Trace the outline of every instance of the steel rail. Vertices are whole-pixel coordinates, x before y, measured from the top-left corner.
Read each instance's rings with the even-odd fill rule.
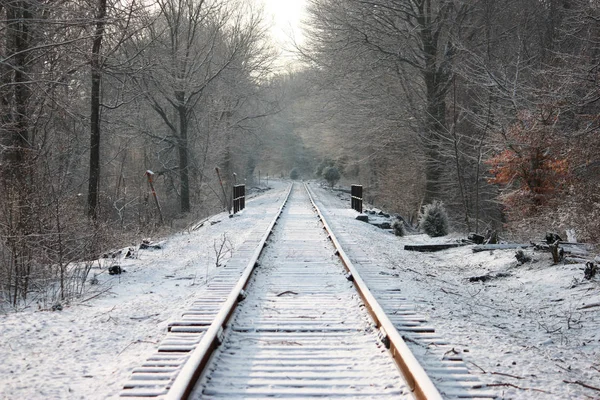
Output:
[[[444,399],[423,368],[410,350],[393,324],[371,292],[337,239],[333,231],[319,208],[316,204],[308,184],[303,184],[309,196],[310,200],[322,223],[336,249],[336,253],[342,262],[366,306],[369,313],[389,344],[389,349],[395,361],[416,398],[423,400],[439,400]]]
[[[216,316],[199,343],[190,355],[189,358],[178,374],[164,398],[168,400],[174,400],[187,399],[192,391],[197,379],[202,373],[212,354],[221,341],[223,328],[233,313],[255,267],[267,240],[270,235],[288,200],[293,187],[293,182],[289,188],[284,200],[258,245],[238,282],[229,294],[220,311]]]

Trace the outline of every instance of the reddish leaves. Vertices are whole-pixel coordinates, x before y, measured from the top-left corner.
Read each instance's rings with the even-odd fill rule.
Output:
[[[558,112],[546,109],[535,113],[524,111],[519,113],[517,121],[509,127],[507,131],[502,134],[503,139],[502,148],[496,155],[487,160],[491,175],[489,182],[500,185],[503,189],[501,200],[505,206],[508,214],[528,215],[536,211],[563,189],[569,175],[568,151],[565,147],[564,139],[557,133]]]

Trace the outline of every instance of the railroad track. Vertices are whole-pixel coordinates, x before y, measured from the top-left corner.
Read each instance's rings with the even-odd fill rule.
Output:
[[[427,335],[428,340],[437,340],[429,329],[421,329],[424,321],[407,310],[402,302],[392,322],[369,289],[312,199],[307,188],[297,184],[291,187],[285,201],[264,226],[257,228],[254,241],[245,245],[210,284],[207,293],[170,326],[170,331],[155,355],[134,372],[121,393],[121,397],[178,399],[185,398],[219,399],[283,397],[290,398],[400,398],[441,399],[442,395],[405,344],[395,325],[410,326],[413,333]],[[477,387],[462,369],[442,364],[428,368],[444,378],[446,392],[453,397],[494,397],[488,393],[473,390]]]

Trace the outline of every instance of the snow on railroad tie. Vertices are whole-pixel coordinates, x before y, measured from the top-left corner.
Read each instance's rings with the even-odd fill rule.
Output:
[[[320,208],[325,219],[335,233],[336,238],[351,262],[368,286],[371,292],[387,315],[394,326],[408,344],[425,371],[441,394],[445,399],[466,398],[497,398],[498,394],[488,388],[476,376],[471,374],[460,353],[446,340],[435,332],[435,328],[429,320],[416,312],[415,299],[406,298],[396,285],[395,280],[390,279],[390,270],[384,267],[390,262],[384,256],[367,252],[362,244],[361,239],[343,219],[334,214],[330,214],[317,198],[315,202]]]
[[[293,398],[413,398],[410,390],[380,339],[374,326],[351,282],[345,278],[343,267],[334,255],[333,250],[302,188],[297,187],[292,195],[269,245],[262,256],[260,267],[249,284],[247,297],[234,314],[223,343],[215,354],[210,365],[192,394],[190,398],[217,399],[278,397]]]
[[[119,396],[126,398],[161,398],[165,396],[180,372],[189,360],[190,356],[203,339],[206,332],[221,310],[223,305],[243,274],[253,256],[263,246],[260,238],[264,236],[278,217],[281,211],[282,203],[261,208],[264,215],[264,221],[257,224],[248,240],[238,247],[234,255],[212,280],[208,283],[205,291],[188,309],[184,311],[179,319],[169,323],[168,333],[159,345],[156,353],[147,359],[143,365],[133,370],[131,378],[125,384]]]
[[[380,274],[381,268],[357,247],[355,252],[351,236],[337,225],[335,232],[318,219],[323,217],[299,184],[292,188],[286,207],[267,215],[270,221],[261,224],[210,285],[207,291],[176,321],[171,322],[168,335],[148,362],[134,372],[121,393],[123,397],[176,399],[183,398],[221,399],[240,398],[410,398],[492,398],[496,396],[470,374],[459,354],[446,351],[450,348],[424,317],[417,314],[410,299],[406,299]],[[339,261],[347,250],[362,262],[352,274],[346,272],[349,260]],[[365,290],[356,291],[364,279],[375,296],[365,297]],[[401,337],[415,343],[416,357],[409,351]],[[373,308],[388,314],[373,317]],[[237,309],[220,309],[225,303],[233,307],[239,302]],[[336,238],[339,229],[341,240]]]

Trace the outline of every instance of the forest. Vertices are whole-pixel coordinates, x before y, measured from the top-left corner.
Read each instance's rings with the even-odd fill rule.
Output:
[[[270,41],[269,22],[257,0],[2,0],[0,10],[0,304],[11,305],[76,296],[86,281],[91,262],[108,250],[128,245],[139,238],[182,230],[198,219],[230,208],[232,183],[258,186],[266,177],[320,179],[325,170],[338,169],[341,185],[362,184],[367,202],[414,223],[424,206],[438,200],[446,206],[454,232],[484,232],[491,228],[506,238],[533,238],[549,231],[575,230],[579,240],[596,243],[600,237],[600,3],[586,0],[308,0],[303,42],[294,43],[297,62],[282,69],[277,60],[280,50]],[[150,179],[159,200],[154,202]]]

